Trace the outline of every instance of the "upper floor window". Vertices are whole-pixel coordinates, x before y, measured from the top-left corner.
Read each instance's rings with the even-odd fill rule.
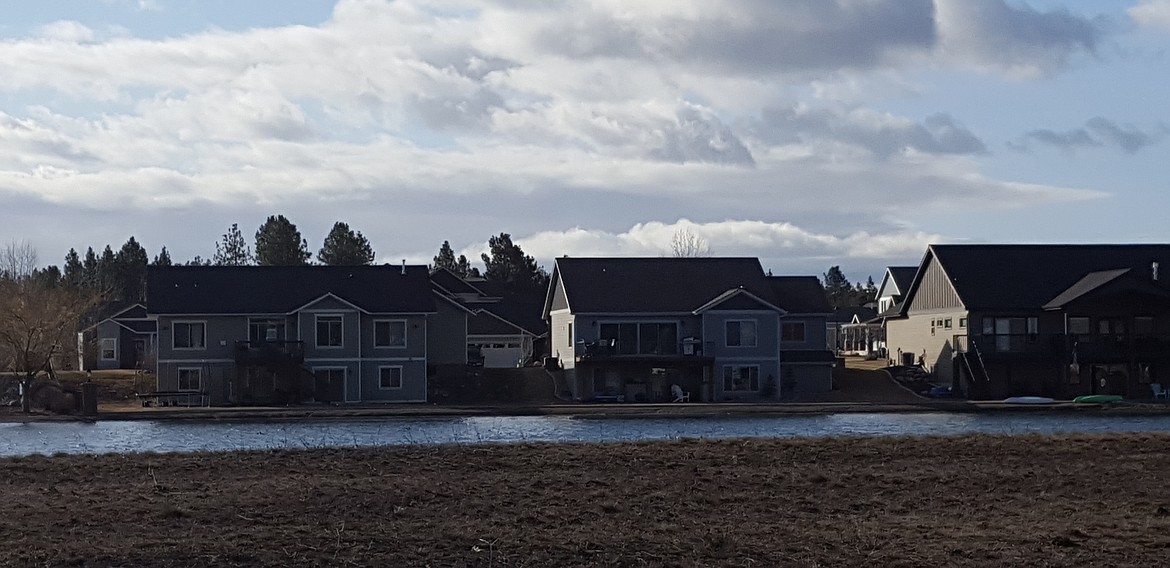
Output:
[[[255,343],[269,341],[276,342],[283,341],[286,336],[286,322],[282,319],[249,319],[249,341]]]
[[[615,353],[623,355],[645,354],[656,355],[673,355],[678,353],[677,323],[631,323],[603,323],[599,325],[599,338],[604,342],[610,342]]]
[[[725,322],[726,340],[726,346],[731,347],[755,347],[757,344],[757,322],[754,320],[730,320]]]
[[[781,326],[781,340],[787,342],[805,342],[805,326],[804,322],[783,322]]]
[[[325,316],[319,315],[316,319],[316,346],[330,348],[343,346],[342,325],[343,317],[339,315],[333,316]]]
[[[1068,333],[1072,335],[1087,335],[1091,333],[1090,317],[1068,317]]]
[[[374,322],[374,347],[399,348],[406,347],[406,320],[378,320]]]
[[[982,321],[983,335],[994,337],[993,347],[995,351],[1022,351],[1027,349],[1029,344],[1035,343],[1038,332],[1038,317],[983,317]]]
[[[205,322],[189,322],[177,321],[172,324],[173,334],[173,349],[186,349],[190,350],[199,349],[204,349],[206,344],[205,331]]]

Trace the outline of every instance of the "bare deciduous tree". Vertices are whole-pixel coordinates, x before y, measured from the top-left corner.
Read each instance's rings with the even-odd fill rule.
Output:
[[[30,413],[32,386],[41,372],[52,374],[53,359],[73,345],[80,318],[99,304],[101,297],[97,294],[32,277],[37,252],[25,243],[11,244],[0,252],[3,273],[0,277],[0,365],[5,370],[15,372],[22,391],[22,411]]]
[[[688,229],[683,228],[676,231],[672,237],[671,242],[671,249],[674,256],[680,258],[702,257],[711,256],[711,250],[707,240]]]

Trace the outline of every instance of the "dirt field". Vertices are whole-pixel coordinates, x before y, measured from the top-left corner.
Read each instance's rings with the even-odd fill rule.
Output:
[[[1112,435],[1063,437],[859,438],[809,440],[697,441],[621,444],[518,445],[137,456],[31,457],[0,460],[2,565],[277,566],[292,565],[371,566],[988,566],[1162,566],[1170,549],[1170,435]]]

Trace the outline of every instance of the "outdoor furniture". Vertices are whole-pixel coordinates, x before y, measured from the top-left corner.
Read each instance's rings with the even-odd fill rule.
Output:
[[[1159,383],[1151,383],[1150,385],[1153,395],[1154,399],[1170,399],[1170,392]]]
[[[674,383],[671,387],[671,391],[673,399],[672,402],[678,403],[690,401],[690,395],[688,391],[684,391],[680,385]]]
[[[206,393],[195,391],[156,391],[158,392],[136,393],[137,398],[141,400],[143,407],[147,407],[156,406],[160,407],[173,406],[209,406],[209,398]]]

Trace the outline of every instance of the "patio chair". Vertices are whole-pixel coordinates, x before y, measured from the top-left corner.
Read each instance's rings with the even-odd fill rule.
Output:
[[[690,402],[690,396],[688,391],[684,391],[680,385],[674,383],[671,387],[671,391],[673,399],[672,402],[678,403],[683,402]]]
[[[1153,395],[1154,399],[1170,399],[1170,392],[1159,383],[1151,383],[1150,385]]]

